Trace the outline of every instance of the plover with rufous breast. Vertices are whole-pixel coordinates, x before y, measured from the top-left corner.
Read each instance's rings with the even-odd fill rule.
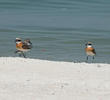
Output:
[[[94,61],[94,56],[96,55],[96,51],[95,51],[94,47],[93,47],[91,42],[87,42],[89,43],[86,43],[86,47],[85,50],[87,57],[86,58],[86,62],[88,62],[88,57],[91,56],[92,56],[92,58]],[[93,62],[93,61],[92,61],[92,62]]]
[[[19,56],[24,56],[22,57],[26,58],[26,55],[23,53],[28,51],[32,48],[32,44],[30,40],[31,39],[26,39],[23,41],[22,42],[21,38],[16,38],[15,43],[16,43],[16,47],[17,51],[16,49],[15,53],[19,53]]]

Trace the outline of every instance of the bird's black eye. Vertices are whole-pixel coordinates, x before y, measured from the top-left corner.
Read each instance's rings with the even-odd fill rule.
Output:
[[[15,40],[15,42],[21,42],[21,40]]]
[[[89,44],[87,45],[91,45],[93,44]]]
[[[18,40],[19,43],[21,40]]]

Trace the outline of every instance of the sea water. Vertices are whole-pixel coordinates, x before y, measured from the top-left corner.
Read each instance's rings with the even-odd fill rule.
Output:
[[[110,63],[110,0],[0,0],[0,56],[3,57],[11,56],[15,57],[19,55],[14,53],[16,49],[15,44],[15,38],[18,37],[24,39],[28,38],[32,41],[33,45],[33,47],[31,51],[26,54],[28,58],[44,59],[48,60],[61,61],[80,62],[84,62],[86,59],[86,55],[84,49],[85,49],[85,45],[88,41],[92,42],[97,54],[96,55],[94,62],[106,63]],[[91,56],[90,58],[90,62],[92,60]]]

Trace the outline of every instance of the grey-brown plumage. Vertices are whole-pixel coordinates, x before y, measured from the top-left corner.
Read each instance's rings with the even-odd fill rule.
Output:
[[[32,44],[30,40],[29,39],[25,39],[27,40],[24,40],[22,48],[25,49],[31,49],[32,48]]]

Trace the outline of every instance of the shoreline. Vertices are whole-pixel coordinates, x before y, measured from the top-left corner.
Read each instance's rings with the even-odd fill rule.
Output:
[[[52,60],[42,59],[30,58],[16,57],[12,57],[14,56],[10,57],[9,56],[7,57],[0,57],[0,59],[5,59],[3,60],[7,59],[11,60],[12,59],[17,59],[21,60],[19,59],[24,60],[28,60],[26,61],[31,60],[36,61],[34,60],[38,61],[36,60],[43,61],[51,62],[55,62],[58,63],[56,62],[65,63],[71,63],[72,65],[72,63],[76,64],[80,64],[78,63],[83,64],[110,64],[110,63],[104,62],[106,63],[94,62],[87,62],[83,61],[85,62],[78,61],[74,60],[76,61],[65,61],[59,60],[61,61],[56,60]]]

